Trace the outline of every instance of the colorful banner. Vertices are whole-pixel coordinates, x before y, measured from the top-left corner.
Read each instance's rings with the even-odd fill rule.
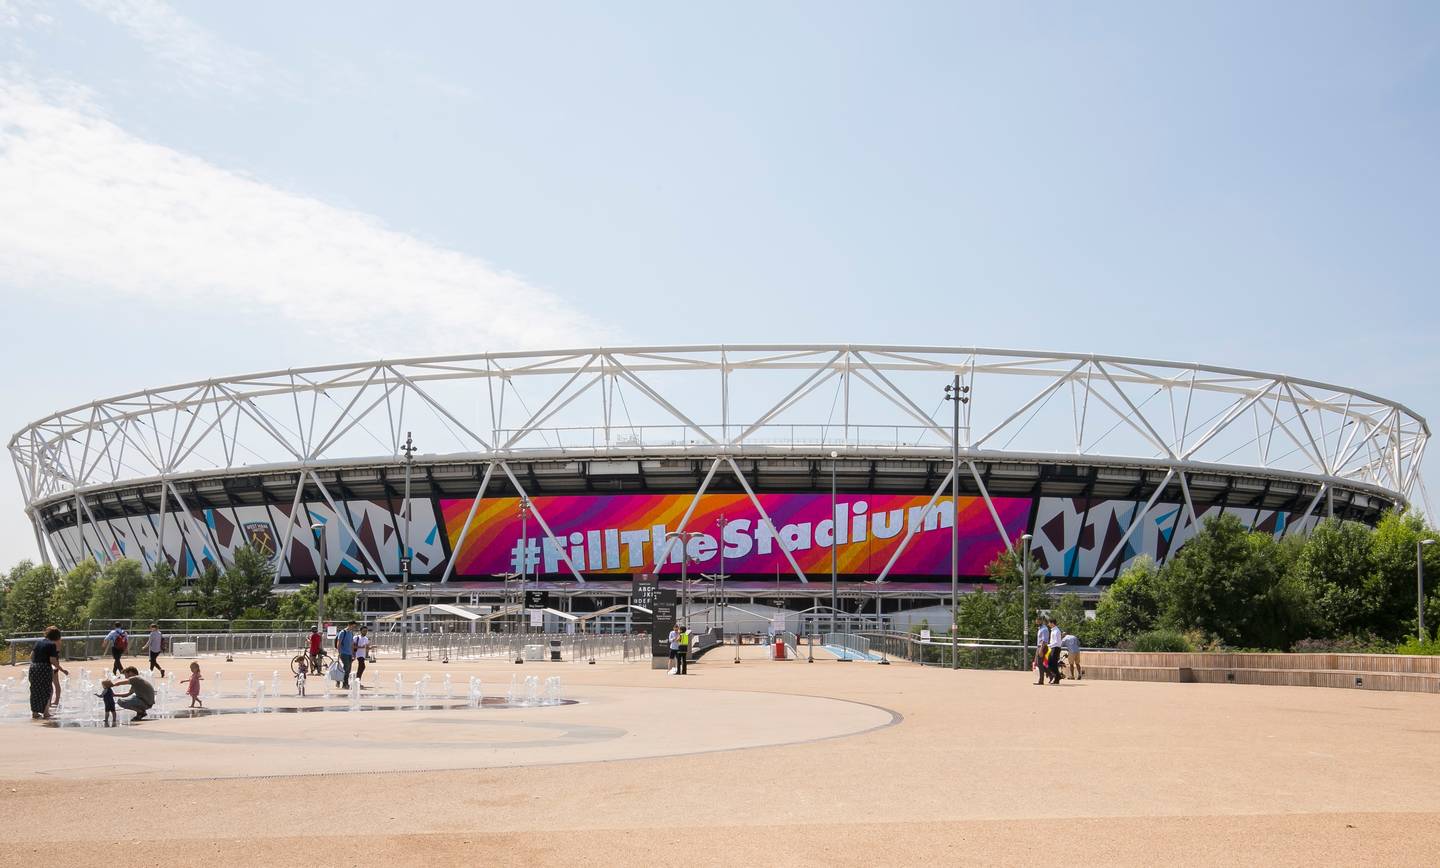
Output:
[[[873,576],[882,571],[912,528],[916,530],[890,572],[895,575],[949,576],[953,506],[946,497],[927,510],[928,496],[843,494],[836,499],[836,515],[831,518],[829,494],[759,494],[772,530],[745,494],[707,494],[700,498],[684,529],[701,533],[688,542],[692,571],[718,573],[723,555],[726,575],[794,575],[782,546],[808,575],[828,574],[834,542],[839,574]],[[522,523],[518,498],[486,498],[480,503],[462,545],[459,540],[473,499],[440,500],[458,576],[483,577],[524,570],[531,575],[567,575],[566,556],[579,572],[624,574],[653,571],[657,555],[665,558],[657,571],[673,575],[680,570],[679,543],[666,544],[665,534],[677,530],[695,498],[690,494],[537,496],[525,525],[526,543],[521,544]],[[959,500],[960,575],[980,576],[1006,545],[982,497],[964,497]],[[1031,502],[1028,498],[998,498],[993,501],[1006,536],[1013,541],[1023,534]],[[536,514],[548,525],[555,539],[544,533]]]

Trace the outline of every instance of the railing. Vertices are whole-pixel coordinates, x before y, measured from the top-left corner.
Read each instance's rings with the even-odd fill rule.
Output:
[[[927,640],[918,634],[893,631],[863,631],[872,649],[877,649],[887,656],[923,665],[950,667],[958,663],[958,668],[1026,670],[1031,661],[1018,640],[993,639],[976,637],[952,637],[947,634],[932,634]]]
[[[516,659],[522,656],[526,645],[543,645],[544,659],[549,660],[552,647],[558,647],[564,661],[610,660],[629,661],[649,658],[649,636],[620,634],[503,634],[423,633],[406,636],[407,656],[428,656],[434,659]],[[309,630],[275,632],[178,632],[165,635],[172,650],[176,642],[195,642],[198,654],[294,656],[308,647]],[[65,636],[60,642],[62,657],[67,660],[83,660],[97,657],[106,634]],[[371,647],[377,655],[400,657],[401,637],[398,633],[371,633]],[[9,664],[28,663],[32,647],[41,636],[7,638]],[[145,656],[143,637],[132,636],[126,656]],[[327,636],[324,647],[331,648],[334,640]]]
[[[871,642],[863,636],[852,633],[827,633],[823,635],[822,645],[839,647],[856,653],[860,655],[868,657],[870,653]]]
[[[650,658],[650,639],[648,635],[621,634],[522,633],[518,634],[454,633],[413,633],[404,638],[406,657],[423,657],[434,660],[523,659],[526,645],[542,645],[543,659],[550,660],[552,650],[559,650],[562,661],[579,662],[602,660],[628,662]],[[399,633],[371,633],[371,653],[394,658],[401,654],[402,641]]]
[[[704,446],[707,442],[686,425],[584,426],[526,429],[500,429],[497,433],[501,443],[509,443],[508,450],[518,452],[542,449],[598,451],[604,449],[643,452],[648,449],[672,450],[690,446]],[[933,428],[919,425],[882,425],[767,424],[760,426],[733,449],[742,453],[747,445],[763,449],[844,446],[874,448],[940,447],[946,445]],[[731,425],[728,433],[719,424],[702,426],[706,430],[725,439],[739,433],[741,426]]]

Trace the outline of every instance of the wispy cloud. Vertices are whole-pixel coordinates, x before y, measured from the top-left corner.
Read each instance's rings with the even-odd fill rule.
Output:
[[[266,80],[269,65],[263,56],[226,43],[161,0],[81,0],[83,5],[104,16],[126,31],[145,48],[151,56],[180,75],[178,83],[192,87],[217,87],[239,94],[251,93]]]
[[[79,88],[43,86],[25,79],[0,75],[0,210],[9,216],[0,222],[0,282],[22,288],[79,287],[182,309],[221,310],[239,304],[249,311],[270,312],[286,321],[390,355],[419,351],[458,352],[503,347],[588,344],[598,341],[595,327],[574,306],[476,258],[385,227],[374,216],[337,207],[231,172],[191,155],[139,139],[104,117]]]

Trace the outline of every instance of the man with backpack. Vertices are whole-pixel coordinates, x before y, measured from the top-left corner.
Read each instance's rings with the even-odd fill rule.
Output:
[[[113,628],[106,636],[103,644],[108,649],[113,661],[112,674],[121,674],[124,669],[121,660],[123,654],[128,648],[128,634],[123,628],[120,620],[113,623]]]
[[[355,636],[354,629],[358,624],[353,620],[336,636],[335,645],[343,667],[343,678],[342,689],[348,689],[353,662]]]

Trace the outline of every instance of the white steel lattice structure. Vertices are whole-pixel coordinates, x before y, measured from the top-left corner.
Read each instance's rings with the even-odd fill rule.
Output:
[[[766,492],[828,492],[832,469],[845,492],[919,496],[927,516],[942,508],[952,472],[951,418],[941,390],[957,375],[971,391],[958,431],[961,485],[988,514],[995,545],[1014,546],[1018,522],[1034,534],[1038,559],[1056,580],[1097,584],[1138,554],[1169,555],[1209,515],[1233,510],[1255,528],[1287,533],[1328,514],[1371,520],[1423,490],[1418,470],[1429,435],[1426,421],[1397,401],[1314,380],[1215,366],[1123,357],[981,348],[853,345],[719,345],[582,349],[403,359],[267,372],[144,390],[75,407],[37,421],[11,437],[9,447],[42,553],[67,565],[87,556],[167,561],[185,573],[226,558],[246,540],[274,551],[283,576],[305,577],[325,554],[332,571],[394,578],[404,555],[417,557],[416,578],[459,579],[454,551],[486,533],[476,519],[483,498],[531,497],[543,556],[518,547],[513,562],[581,582],[618,569],[608,536],[591,548],[546,522],[544,497],[653,493],[680,498],[682,530],[705,495],[727,492],[751,509],[756,534],[782,531],[765,509]],[[848,574],[885,581],[899,579],[916,525],[901,539],[878,515],[855,526],[873,549]],[[398,503],[402,443],[410,431],[419,445],[413,502]],[[797,543],[782,540],[776,551],[797,581],[808,580]],[[808,543],[819,547],[824,521],[804,523]],[[656,543],[645,562],[663,567],[668,553]],[[1022,499],[1011,522],[996,502]],[[832,515],[829,534],[845,534],[848,520]],[[894,552],[882,558],[872,551],[882,538]],[[304,529],[323,524],[319,546]]]

